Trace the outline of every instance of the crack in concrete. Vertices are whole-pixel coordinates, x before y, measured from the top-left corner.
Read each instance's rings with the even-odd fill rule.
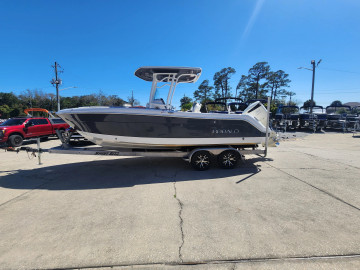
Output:
[[[20,198],[32,192],[41,188],[47,184],[48,184],[54,181],[56,179],[52,178],[50,180],[43,182],[43,183],[36,186],[30,189],[29,190],[22,193],[17,196],[14,197],[0,204],[0,208],[6,205],[11,202],[16,201]],[[44,180],[47,178],[44,176],[37,176],[40,180]]]
[[[183,208],[183,204],[179,198],[177,196],[176,181],[174,181],[174,197],[177,201],[179,206],[179,211],[178,215],[180,220],[180,224],[181,238],[181,244],[179,247],[178,253],[179,255],[179,259],[181,263],[183,262],[182,253],[182,248],[184,244],[184,238],[183,223],[182,212]]]
[[[58,181],[58,180],[63,178],[67,173],[67,172],[58,173],[56,178],[53,177],[48,175],[44,170],[34,173],[30,171],[25,173],[23,177],[25,179],[28,177],[35,178],[39,179],[44,181],[44,182],[38,185],[28,189],[28,190],[0,204],[0,208],[22,197],[41,188],[42,188],[48,184]],[[28,171],[26,170],[13,170],[17,172],[10,174],[4,175],[7,176],[11,176],[15,175],[21,171]],[[40,168],[40,170],[42,169],[46,169],[44,168]]]
[[[277,170],[299,181],[304,183],[304,184],[308,185],[313,188],[314,188],[323,193],[345,204],[359,211],[360,211],[360,208],[359,208],[352,204],[347,202],[331,193],[327,191],[313,185],[304,180],[301,179],[293,175],[268,163],[267,163],[268,165]]]
[[[329,159],[312,154],[311,154],[297,150],[293,148],[288,148],[292,151],[293,151],[310,156],[311,157],[325,160],[330,162],[337,163],[341,164],[348,167],[356,169],[360,169],[360,168],[349,164],[344,163],[338,160],[330,159]]]

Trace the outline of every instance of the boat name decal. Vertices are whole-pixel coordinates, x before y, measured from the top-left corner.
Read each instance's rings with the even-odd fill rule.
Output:
[[[212,132],[212,134],[236,134],[240,132],[239,129],[213,129]]]
[[[99,155],[110,156],[118,156],[121,154],[118,152],[103,152],[99,151],[101,152],[95,152],[95,155]]]

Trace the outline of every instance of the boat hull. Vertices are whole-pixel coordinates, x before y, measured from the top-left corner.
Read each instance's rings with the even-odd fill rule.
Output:
[[[116,108],[102,110],[101,108],[88,110],[80,108],[61,111],[57,114],[78,131],[84,137],[98,145],[108,148],[174,148],[195,146],[240,145],[251,145],[264,143],[266,128],[250,115],[225,114],[209,114],[178,112],[174,112],[146,109]]]

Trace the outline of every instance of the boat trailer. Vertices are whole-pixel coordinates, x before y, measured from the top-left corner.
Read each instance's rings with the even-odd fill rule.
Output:
[[[5,150],[18,153],[22,151],[29,153],[38,159],[38,165],[42,164],[42,153],[57,154],[84,155],[107,156],[124,156],[159,157],[181,158],[190,163],[196,170],[206,170],[210,168],[213,163],[214,157],[217,157],[217,162],[220,167],[226,169],[234,168],[240,160],[244,160],[246,155],[257,155],[265,158],[267,154],[267,146],[262,149],[255,148],[255,146],[249,149],[245,148],[225,147],[200,147],[189,151],[173,150],[165,150],[161,149],[157,150],[153,149],[130,149],[108,150],[101,147],[66,147],[60,146],[47,149],[40,148],[40,138],[37,138],[37,148],[27,147],[22,147],[15,149],[8,148]]]

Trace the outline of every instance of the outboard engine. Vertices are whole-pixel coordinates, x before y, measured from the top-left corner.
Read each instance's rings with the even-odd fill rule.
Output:
[[[200,110],[202,105],[200,103],[194,102],[192,108],[192,112],[196,113],[200,113],[201,111]]]

